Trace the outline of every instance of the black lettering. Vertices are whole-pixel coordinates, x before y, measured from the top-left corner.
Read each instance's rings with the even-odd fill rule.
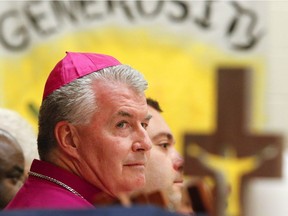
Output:
[[[173,13],[168,14],[168,16],[172,21],[176,21],[177,22],[186,20],[189,14],[189,8],[186,2],[184,1],[170,1],[174,4],[179,8],[179,12],[176,16],[176,14],[171,14]]]
[[[151,7],[151,4],[153,4],[153,1],[136,1],[136,7],[140,15],[142,15],[144,17],[154,17],[158,15],[161,11],[163,7],[164,1],[157,1],[155,2],[154,0],[154,3],[156,3],[155,7],[154,8],[153,7],[151,11],[147,11],[147,10],[144,5],[147,4],[149,4]]]
[[[56,17],[62,22],[63,22],[63,18],[64,18],[68,17],[69,21],[70,21],[73,23],[77,23],[79,20],[79,16],[77,16],[77,12],[79,12],[79,7],[81,7],[79,1],[52,1],[50,2],[53,9],[53,11]]]
[[[134,17],[130,7],[127,5],[125,1],[120,1],[108,0],[107,2],[108,12],[110,13],[114,13],[116,8],[118,8],[120,6],[123,10],[125,14],[129,20],[134,20],[135,17]]]
[[[211,19],[212,7],[213,1],[209,0],[207,1],[205,1],[205,5],[203,13],[204,16],[200,18],[195,18],[195,23],[199,25],[200,27],[208,29],[211,25]]]
[[[28,19],[36,31],[40,34],[44,35],[51,34],[55,31],[55,27],[52,26],[52,27],[45,23],[49,17],[44,11],[39,10],[39,8],[37,8],[38,5],[43,3],[44,2],[34,1],[32,2],[28,2],[24,8],[24,11]]]
[[[13,51],[19,51],[25,49],[28,45],[30,41],[29,35],[27,30],[21,21],[21,19],[17,11],[16,10],[12,10],[3,13],[0,18],[0,41],[6,49]],[[5,25],[7,21],[7,25],[11,28],[12,25],[12,31],[7,36],[6,34],[8,31]]]
[[[235,33],[240,24],[241,19],[245,17],[249,19],[250,23],[246,26],[244,34],[246,37],[246,43],[232,43],[232,47],[238,50],[248,50],[254,47],[259,41],[263,35],[262,33],[254,34],[257,23],[257,16],[254,11],[241,7],[239,3],[235,2],[231,2],[233,7],[236,9],[236,13],[234,17],[230,23],[227,29],[226,36],[230,37]]]
[[[94,9],[95,7],[96,2],[98,5],[98,3],[102,3],[104,2],[94,1],[87,1],[83,0],[85,1],[80,1],[80,4],[81,14],[83,14],[86,18],[91,19],[95,19],[102,18],[104,14],[103,15],[103,11],[104,13],[106,12],[102,10],[102,12],[99,11],[98,13],[90,10],[92,9],[90,8]]]

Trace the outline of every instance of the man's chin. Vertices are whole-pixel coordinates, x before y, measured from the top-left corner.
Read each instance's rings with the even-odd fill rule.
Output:
[[[180,203],[182,198],[182,193],[183,183],[174,183],[172,187],[168,190],[168,194],[170,202],[174,203],[175,204]]]

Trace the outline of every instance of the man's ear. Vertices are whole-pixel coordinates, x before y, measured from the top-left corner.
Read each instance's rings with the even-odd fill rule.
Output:
[[[79,143],[78,134],[76,129],[74,125],[71,124],[66,121],[61,121],[57,123],[54,129],[55,136],[59,146],[59,148],[67,154],[73,157],[78,157],[77,146],[78,148]]]

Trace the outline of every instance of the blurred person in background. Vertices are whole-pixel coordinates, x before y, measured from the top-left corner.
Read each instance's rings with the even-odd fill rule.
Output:
[[[32,162],[34,158],[39,158],[37,147],[37,137],[31,124],[27,121],[17,112],[13,110],[2,108],[0,108],[0,129],[2,129],[8,131],[17,141],[22,148],[24,154],[25,160],[25,174],[27,175],[28,172],[30,168]]]
[[[177,151],[175,147],[175,139],[169,127],[164,119],[161,114],[162,110],[159,104],[155,99],[147,98],[148,110],[152,117],[147,128],[148,134],[152,142],[152,148],[150,152],[150,158],[148,161],[146,169],[146,183],[143,192],[147,193],[151,193],[157,191],[164,191],[167,196],[169,204],[169,209],[175,211],[186,213],[191,213],[192,211],[191,207],[184,207],[182,202],[183,178],[183,165],[184,161],[181,155]]]
[[[25,161],[23,152],[21,147],[15,138],[8,132],[4,130],[0,129],[0,209],[3,209],[8,203],[15,195],[23,184],[25,174],[24,173],[24,169]]]

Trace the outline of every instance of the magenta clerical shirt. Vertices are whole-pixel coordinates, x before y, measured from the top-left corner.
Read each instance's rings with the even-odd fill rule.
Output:
[[[65,209],[88,208],[93,208],[93,201],[95,197],[100,191],[100,190],[80,177],[50,163],[38,160],[34,160],[31,167],[30,171],[34,173],[40,174],[41,176],[50,177],[50,180],[45,179],[35,176],[30,175],[12,201],[8,205],[4,210],[21,209]],[[76,194],[70,191],[64,187],[58,184],[60,181],[74,190],[72,191],[76,191]],[[51,178],[57,180],[57,183],[51,181]]]

